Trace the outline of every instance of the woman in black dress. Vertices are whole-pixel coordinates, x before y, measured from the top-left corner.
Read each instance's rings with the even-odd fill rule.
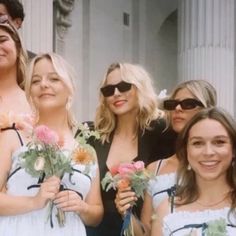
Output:
[[[92,142],[97,152],[100,171],[100,178],[102,179],[107,171],[113,167],[123,162],[130,162],[140,160],[144,161],[145,165],[155,160],[167,157],[174,153],[175,133],[169,130],[165,130],[165,123],[162,117],[162,112],[158,110],[157,97],[153,87],[151,79],[147,72],[141,66],[125,63],[117,63],[110,65],[102,82],[100,92],[100,101],[96,112],[95,127],[101,134],[101,140]],[[100,225],[95,228],[88,228],[87,231],[88,236],[116,236],[120,235],[122,224],[122,217],[117,211],[114,201],[116,192],[113,189],[107,192],[102,191],[102,198],[104,206],[104,217]],[[141,200],[136,206],[135,212],[139,215],[142,203]]]

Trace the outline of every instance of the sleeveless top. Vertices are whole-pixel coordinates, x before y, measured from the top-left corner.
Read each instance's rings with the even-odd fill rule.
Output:
[[[146,166],[152,162],[156,160],[164,158],[173,155],[175,143],[176,135],[173,131],[163,132],[165,125],[162,120],[153,121],[153,129],[143,131],[145,132],[139,131],[138,138],[138,156],[132,161],[136,161],[140,160],[144,162]],[[104,216],[102,221],[99,226],[95,227],[87,227],[87,236],[120,236],[121,229],[122,225],[122,217],[117,211],[114,201],[116,193],[117,192],[112,189],[107,192],[101,190],[104,207]],[[105,175],[108,170],[106,163],[109,151],[111,146],[113,136],[112,134],[110,142],[105,142],[103,145],[99,140],[97,141],[91,140],[91,145],[93,145],[97,153],[98,160],[99,164],[100,174],[101,181]],[[141,211],[143,202],[142,199],[139,199],[134,209],[134,213],[139,218]]]
[[[163,159],[159,161],[155,174],[155,178],[149,181],[148,190],[147,190],[149,194],[152,198],[153,209],[156,209],[162,201],[168,197],[170,197],[174,194],[176,182],[176,172],[169,173],[161,175],[158,175]]]
[[[196,211],[192,212],[186,211],[180,211],[174,212],[169,214],[164,217],[163,221],[162,236],[181,236],[186,235],[203,236],[212,235],[217,236],[215,235],[224,236],[236,236],[236,218],[231,215],[229,216],[229,207],[213,210]],[[211,231],[210,230],[220,224],[219,222],[223,220],[226,224],[226,233],[216,232],[212,234],[206,234],[207,230]],[[228,216],[231,218],[229,220]]]
[[[86,236],[85,226],[78,213],[72,212],[65,212],[66,223],[64,227],[59,227],[56,216],[57,213],[56,206],[53,207],[52,215],[49,215],[49,210],[48,205],[46,207],[37,210],[22,214],[10,216],[0,216],[0,235],[9,236],[32,236],[30,235],[39,236],[45,235],[48,236],[78,236],[76,235]],[[10,129],[14,129],[18,135],[21,147],[14,152],[12,156],[12,166],[6,184],[7,194],[14,196],[35,196],[39,190],[40,184],[43,180],[30,176],[19,164],[19,155],[27,149],[27,147],[24,143],[18,131],[17,131],[14,126]],[[73,173],[71,174],[65,173],[62,179],[63,190],[69,190],[74,191],[81,196],[82,199],[85,199],[90,189],[93,179],[96,174],[97,165],[95,164],[87,175],[83,174],[84,165],[79,164],[77,165],[73,165]],[[65,151],[65,155],[69,155],[70,151]]]

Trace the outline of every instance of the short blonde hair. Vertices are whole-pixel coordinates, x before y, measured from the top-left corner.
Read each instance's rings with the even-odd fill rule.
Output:
[[[69,91],[72,100],[70,101],[72,102],[74,97],[75,91],[75,81],[74,83],[75,78],[75,74],[74,70],[71,65],[68,64],[60,55],[53,53],[47,53],[43,54],[40,54],[33,58],[29,65],[28,70],[27,76],[24,84],[26,96],[31,106],[35,108],[31,98],[31,91],[32,77],[35,64],[42,59],[46,58],[50,60],[51,61],[56,72],[60,77],[67,87]],[[68,111],[68,123],[71,128],[75,126],[77,123],[74,117],[74,115],[70,107]]]
[[[157,97],[156,93],[155,93],[151,78],[147,71],[139,65],[137,65],[126,63],[114,63],[110,65],[100,86],[100,88],[106,85],[108,76],[113,70],[119,69],[121,73],[121,79],[132,84],[136,87],[139,107],[139,114],[137,115],[137,119],[138,127],[143,131],[150,126],[151,121],[156,119],[161,116],[161,112],[158,108]],[[96,111],[95,123],[95,127],[100,133],[102,142],[109,141],[111,133],[113,132],[116,126],[116,116],[109,108],[106,103],[106,100],[100,91],[99,104]]]

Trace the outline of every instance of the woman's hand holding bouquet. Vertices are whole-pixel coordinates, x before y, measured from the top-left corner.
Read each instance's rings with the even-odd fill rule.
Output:
[[[125,236],[133,235],[133,229],[131,217],[132,213],[132,208],[139,197],[144,198],[144,192],[148,185],[150,178],[152,178],[152,174],[145,169],[144,162],[140,161],[136,162],[128,163],[122,163],[118,166],[114,167],[107,173],[102,181],[102,186],[104,190],[108,191],[112,188],[118,190],[116,196],[115,203],[118,210],[123,216],[123,224],[122,228],[121,235],[127,235]]]

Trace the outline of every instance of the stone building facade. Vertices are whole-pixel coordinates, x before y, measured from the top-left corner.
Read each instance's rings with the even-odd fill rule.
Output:
[[[98,88],[106,69],[110,63],[117,61],[136,63],[143,65],[150,73],[154,79],[157,92],[165,88],[169,91],[180,81],[192,79],[204,79],[209,81],[217,88],[219,105],[225,108],[235,115],[236,107],[235,58],[235,0],[229,0],[36,0],[21,0],[25,8],[26,17],[21,31],[23,40],[27,48],[36,53],[54,51],[64,56],[76,69],[78,91],[76,98],[75,110],[79,120],[93,120],[98,98]]]

